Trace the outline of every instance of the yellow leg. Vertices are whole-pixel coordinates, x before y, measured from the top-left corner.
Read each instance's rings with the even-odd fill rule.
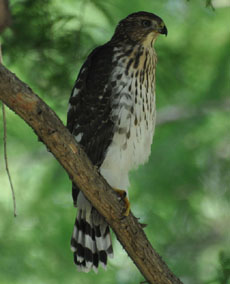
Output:
[[[130,212],[130,203],[126,195],[127,195],[125,190],[124,190],[113,188],[115,192],[117,192],[119,196],[120,196],[123,201],[124,199],[125,205],[125,210],[123,214],[124,216],[128,216]]]

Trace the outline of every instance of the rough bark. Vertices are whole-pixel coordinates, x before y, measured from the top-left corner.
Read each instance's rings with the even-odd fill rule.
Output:
[[[2,65],[0,65],[0,100],[22,118],[25,122],[31,126],[39,138],[53,154],[66,171],[73,182],[75,182],[85,195],[92,203],[95,208],[104,216],[116,235],[118,239],[145,278],[149,283],[160,284],[177,284],[182,283],[169,269],[152,247],[136,217],[132,213],[127,217],[123,218],[122,213],[124,204],[118,200],[117,195],[99,174],[96,169],[91,163],[85,153],[75,141],[73,137],[57,116],[26,84],[22,82]]]

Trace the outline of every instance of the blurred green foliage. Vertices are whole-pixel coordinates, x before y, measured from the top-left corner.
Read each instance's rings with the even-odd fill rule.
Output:
[[[229,18],[230,8],[227,1],[213,0],[214,10],[205,7],[205,1],[165,0],[133,0],[131,6],[129,1],[117,0],[71,0],[67,1],[53,0],[11,0],[11,8],[13,23],[10,29],[6,30],[2,37],[4,64],[30,86],[53,108],[65,124],[68,98],[80,67],[89,52],[95,47],[109,40],[118,21],[133,12],[143,10],[155,13],[163,18],[169,30],[168,38],[160,37],[155,45],[158,55],[157,80],[157,105],[159,121],[155,135],[149,162],[131,174],[130,197],[134,214],[140,217],[141,222],[149,224],[145,230],[150,241],[176,275],[186,284],[230,284],[230,106]],[[76,212],[72,205],[71,194],[71,184],[64,171],[52,156],[38,140],[32,130],[18,117],[8,109],[7,114],[8,138],[8,157],[16,192],[18,217],[13,218],[11,193],[4,167],[2,143],[0,149],[0,284],[77,283],[81,284],[100,283],[119,283],[124,284],[139,283],[144,279],[114,237],[115,258],[111,261],[106,272],[83,274],[76,271],[69,246],[70,238]],[[1,123],[0,138],[2,142],[3,130]],[[178,111],[175,119],[172,110]]]

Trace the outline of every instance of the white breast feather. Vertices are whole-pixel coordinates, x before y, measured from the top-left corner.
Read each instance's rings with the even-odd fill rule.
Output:
[[[130,72],[127,76],[125,73],[125,65],[121,58],[111,77],[111,81],[118,77],[116,76],[122,73],[121,83],[113,88],[112,114],[115,124],[115,133],[112,142],[108,149],[103,163],[100,168],[101,173],[110,185],[115,188],[123,189],[127,191],[129,184],[128,174],[130,170],[136,168],[147,161],[150,155],[155,125],[155,87],[153,84],[154,78],[148,88],[148,93],[146,87],[146,82],[142,84],[142,99],[139,91],[136,104],[135,101],[135,77],[132,78]],[[152,70],[153,74],[149,75],[155,77],[154,70]],[[130,83],[132,85],[130,93],[129,89]],[[143,102],[145,105],[145,111],[143,111]],[[130,132],[129,137],[127,137],[127,132]],[[147,101],[149,105],[147,112]],[[131,114],[131,108],[133,108],[133,112]],[[152,55],[154,55],[154,51],[152,51]],[[113,61],[117,61],[115,57]],[[134,122],[137,118],[137,123]]]

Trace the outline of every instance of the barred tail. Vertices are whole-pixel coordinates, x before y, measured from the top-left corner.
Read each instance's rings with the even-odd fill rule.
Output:
[[[91,205],[85,198],[80,191],[78,198],[77,207],[79,208],[78,215],[76,219],[72,236],[71,243],[71,249],[74,254],[74,261],[79,271],[88,272],[92,269],[97,273],[99,264],[106,270],[107,261],[108,257],[113,257],[113,252],[111,238],[108,224],[106,222],[102,216]]]

